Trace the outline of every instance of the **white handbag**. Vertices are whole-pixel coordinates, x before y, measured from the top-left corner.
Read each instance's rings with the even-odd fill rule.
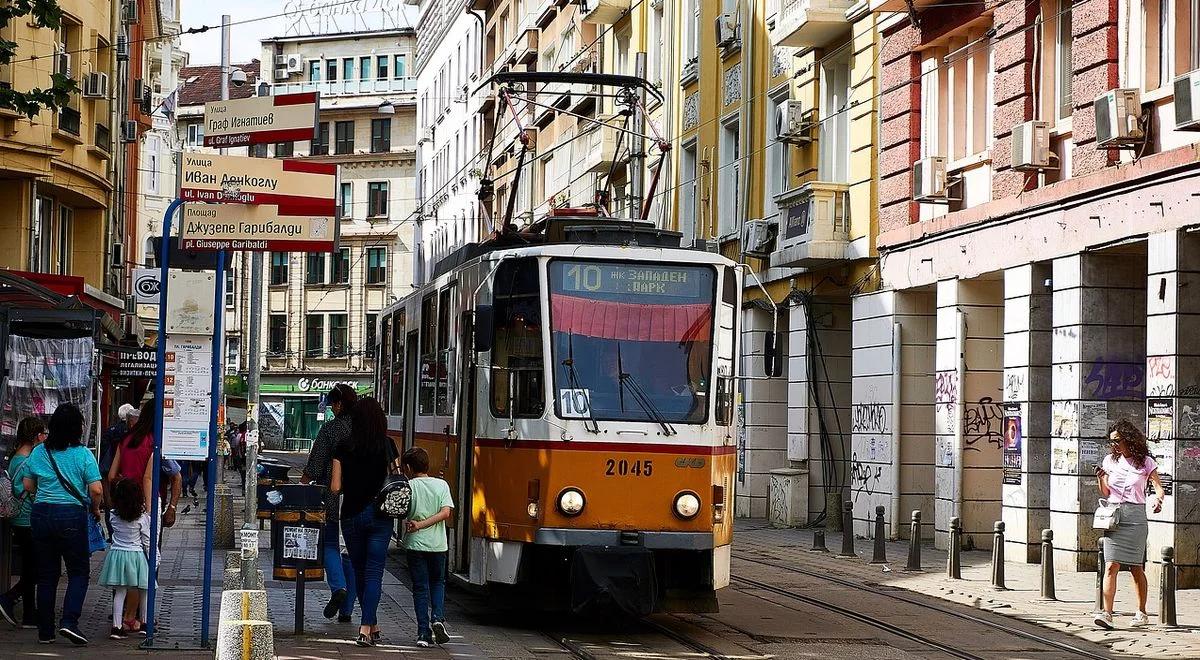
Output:
[[[1120,505],[1116,503],[1111,503],[1105,499],[1098,499],[1098,505],[1093,516],[1093,529],[1109,531],[1117,529],[1120,523]]]

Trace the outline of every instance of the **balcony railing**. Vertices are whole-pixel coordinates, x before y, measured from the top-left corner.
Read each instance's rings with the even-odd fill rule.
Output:
[[[770,35],[772,46],[815,47],[827,45],[850,27],[846,15],[847,10],[855,3],[850,0],[780,0],[781,6],[775,17],[775,26]]]
[[[107,153],[112,153],[112,138],[111,129],[105,125],[97,123],[94,127],[94,145],[98,148]]]
[[[417,84],[415,76],[389,79],[377,80],[306,81],[269,84],[269,92],[270,96],[305,92],[318,91],[322,97],[373,95],[400,92],[415,92]]]
[[[770,266],[807,267],[834,260],[844,259],[849,240],[850,208],[847,184],[814,181],[780,194],[774,198],[781,211],[779,234],[779,250],[771,254]]]
[[[58,129],[75,136],[79,136],[80,132],[81,116],[79,111],[73,108],[67,107],[61,107],[58,112]]]

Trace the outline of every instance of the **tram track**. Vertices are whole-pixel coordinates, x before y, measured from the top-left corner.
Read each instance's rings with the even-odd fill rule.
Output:
[[[668,639],[689,651],[687,658],[710,658],[714,660],[731,660],[731,656],[725,654],[703,643],[658,622],[642,619],[637,624],[653,633]],[[587,641],[580,635],[570,635],[557,632],[542,631],[542,635],[571,656],[580,660],[598,660],[612,656],[614,650],[609,643],[595,646],[595,651],[591,649],[592,642]],[[615,652],[623,654],[634,650],[634,646],[626,646]],[[655,653],[664,653],[657,649]],[[642,648],[643,651],[652,649]]]
[[[786,571],[869,593],[873,596],[881,595],[945,615],[997,630],[1068,653],[1075,657],[1088,658],[1095,660],[1111,660],[1111,656],[1095,653],[1073,645],[1020,629],[998,622],[925,602],[919,599],[885,591],[877,591],[862,583],[788,565],[746,557],[735,552],[733,556],[737,560]],[[776,587],[745,578],[733,576],[733,580],[745,583],[755,583],[776,594],[824,607],[828,606],[836,611],[845,609],[834,605]],[[845,610],[860,617],[872,618]]]

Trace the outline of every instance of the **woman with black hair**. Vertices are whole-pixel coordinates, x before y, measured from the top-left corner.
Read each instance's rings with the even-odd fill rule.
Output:
[[[55,642],[54,602],[60,575],[60,565],[65,562],[68,581],[58,633],[79,646],[89,642],[77,627],[88,588],[89,576],[89,514],[96,522],[100,521],[102,493],[101,477],[95,457],[82,443],[84,432],[84,416],[77,406],[67,403],[59,406],[49,420],[47,441],[34,449],[26,463],[28,470],[22,480],[26,489],[35,495],[31,513],[31,529],[37,557],[37,602],[39,643],[47,644]]]
[[[23,478],[27,471],[26,462],[34,449],[46,439],[47,434],[45,424],[37,417],[27,417],[20,422],[17,429],[17,443],[9,460],[8,471],[12,481],[13,494],[19,499],[18,513],[11,520],[13,539],[20,557],[21,571],[19,580],[11,589],[0,595],[0,616],[13,625],[17,625],[14,610],[15,603],[19,600],[23,604],[22,627],[36,627],[35,584],[35,569],[36,555],[33,543],[30,518],[31,512],[31,499],[25,491]]]
[[[338,617],[338,622],[350,622],[356,593],[354,571],[348,557],[341,553],[339,514],[337,494],[329,493],[326,500],[326,522],[323,534],[323,555],[327,582],[331,591],[331,597],[324,610],[325,618]],[[351,414],[358,397],[354,389],[345,384],[337,384],[326,394],[326,402],[336,416],[322,426],[314,442],[306,465],[303,472],[302,481],[329,487],[332,473],[332,463],[336,447],[347,440],[351,433]]]

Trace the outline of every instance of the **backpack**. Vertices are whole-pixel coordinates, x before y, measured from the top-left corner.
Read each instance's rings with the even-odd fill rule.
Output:
[[[20,499],[13,493],[13,482],[8,474],[7,470],[0,470],[0,519],[10,519],[16,516],[20,508]]]

